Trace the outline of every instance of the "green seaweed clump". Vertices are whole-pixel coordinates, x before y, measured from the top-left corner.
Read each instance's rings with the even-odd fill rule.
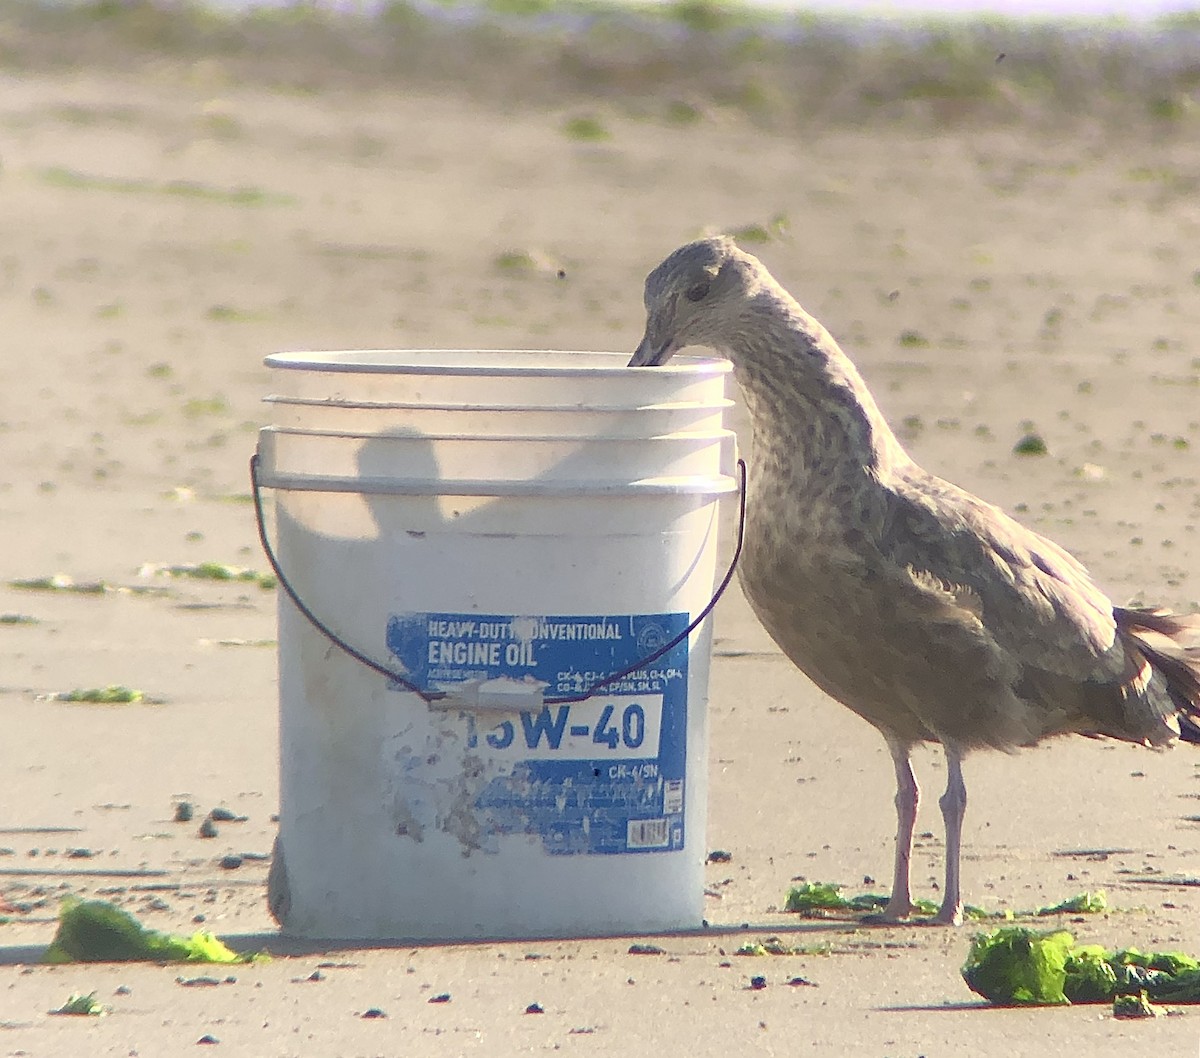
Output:
[[[1072,935],[1065,931],[1041,933],[1022,927],[1002,927],[975,937],[962,973],[968,988],[997,1005],[1056,1005],[1070,1002],[1065,993],[1067,959],[1074,942]]]
[[[1066,931],[1040,932],[1023,927],[1002,927],[975,937],[962,973],[969,988],[995,1004],[1007,1006],[1113,1002],[1115,1015],[1118,1006],[1127,1007],[1140,995],[1157,1002],[1200,1004],[1200,961],[1179,952],[1143,953],[1133,949],[1110,951],[1096,945],[1075,946],[1073,936]]]
[[[51,576],[23,579],[9,580],[8,586],[17,590],[55,592],[59,591],[88,594],[102,594],[109,588],[103,581],[85,582],[76,582],[63,572]]]
[[[1114,1018],[1130,1019],[1137,1018],[1151,1018],[1159,1016],[1159,1011],[1149,1000],[1147,993],[1144,990],[1136,994],[1121,995],[1114,1000],[1113,1009]]]
[[[840,894],[841,887],[835,883],[805,882],[801,886],[792,888],[788,891],[785,904],[785,911],[804,914],[833,910],[847,910],[848,900]]]
[[[96,1000],[96,991],[87,994],[77,993],[72,993],[62,1007],[48,1011],[53,1015],[86,1016],[106,1016],[111,1010],[103,1004]]]
[[[832,912],[855,914],[877,914],[883,911],[888,902],[887,894],[867,893],[846,897],[841,894],[841,887],[838,883],[806,882],[799,886],[791,888],[786,895],[784,910],[810,917],[823,917]],[[913,902],[916,915],[932,916],[940,909],[937,903],[925,899],[918,899]],[[976,907],[968,907],[963,911],[967,917],[975,918],[987,917],[987,913]]]
[[[1168,974],[1165,979],[1158,980],[1152,994],[1158,1002],[1186,1004],[1200,1003],[1200,970],[1187,970],[1173,976]]]
[[[741,956],[759,957],[770,956],[801,955],[828,954],[828,947],[798,947],[785,944],[780,938],[772,936],[761,942],[748,941],[735,950],[734,955]]]
[[[70,895],[64,899],[60,908],[58,930],[43,959],[45,963],[58,964],[77,962],[127,962],[132,961],[234,963],[248,960],[227,947],[210,932],[196,932],[188,938],[146,928],[127,912],[106,901],[81,899]]]
[[[1117,973],[1108,959],[1109,953],[1099,946],[1090,945],[1072,949],[1069,953],[1064,967],[1066,975],[1063,986],[1064,995],[1070,1003],[1087,1003],[1106,1002],[1112,999],[1118,990]]]
[[[873,915],[883,911],[888,903],[887,894],[865,893],[850,897],[843,896],[838,883],[806,882],[799,886],[791,888],[786,895],[784,910],[810,917],[825,917],[833,913]],[[965,918],[978,920],[991,919],[1011,920],[1017,917],[1045,916],[1062,913],[1080,914],[1105,912],[1108,906],[1105,891],[1098,890],[1083,892],[1058,904],[1034,910],[1015,911],[1009,910],[989,911],[974,905],[964,906],[963,913]],[[912,909],[917,916],[934,916],[939,910],[938,903],[925,899],[916,899]]]
[[[1013,451],[1016,455],[1029,456],[1039,456],[1048,454],[1048,447],[1043,437],[1035,433],[1028,433],[1020,438],[1014,446]]]
[[[840,912],[873,914],[881,911],[887,906],[888,898],[885,894],[866,893],[847,898],[841,894],[841,886],[835,883],[807,882],[798,887],[794,887],[788,891],[785,902],[785,911],[816,917],[828,912]],[[938,906],[931,901],[919,900],[914,903],[918,914],[935,914]]]
[[[212,561],[193,564],[159,565],[148,563],[144,564],[139,571],[139,576],[169,576],[173,578],[186,578],[202,580],[248,582],[256,583],[265,590],[270,590],[276,587],[277,581],[273,574],[265,573],[251,569]]]
[[[603,123],[596,117],[589,115],[581,115],[567,120],[563,126],[563,132],[570,139],[589,142],[597,142],[611,139],[611,134]]]
[[[140,702],[146,698],[142,691],[121,685],[108,685],[103,687],[89,688],[78,688],[66,693],[61,696],[60,700],[70,702],[80,702],[102,704],[124,704]]]
[[[1107,910],[1107,898],[1104,890],[1084,891],[1074,897],[1055,905],[1040,908],[1037,913],[1040,917],[1060,913],[1071,913],[1075,914],[1086,913],[1101,913]]]
[[[1119,950],[1113,954],[1113,960],[1121,965],[1165,972],[1172,977],[1176,977],[1186,972],[1200,969],[1200,961],[1183,953],[1177,952],[1143,953],[1133,948]]]

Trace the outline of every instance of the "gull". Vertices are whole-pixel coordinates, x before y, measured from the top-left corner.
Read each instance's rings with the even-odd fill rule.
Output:
[[[816,686],[872,724],[885,738],[895,767],[897,828],[892,892],[878,920],[900,923],[914,912],[910,874],[913,834],[920,795],[910,756],[918,743],[941,743],[948,781],[939,802],[945,825],[945,881],[936,923],[961,924],[960,855],[966,793],[961,764],[971,750],[989,748],[1011,751],[1059,734],[1076,733],[1160,747],[1176,741],[1200,742],[1200,616],[1114,606],[1073,556],[992,505],[917,466],[889,427],[857,369],[826,330],[780,286],[761,263],[724,236],[683,245],[652,271],[645,282],[646,329],[630,367],[660,366],[682,347],[702,345],[730,359],[753,426],[741,582],[754,612],[781,650]]]

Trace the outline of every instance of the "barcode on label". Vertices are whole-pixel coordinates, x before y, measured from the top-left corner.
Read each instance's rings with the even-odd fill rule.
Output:
[[[627,847],[631,849],[658,848],[663,848],[667,847],[669,840],[668,820],[664,818],[657,819],[627,820]]]
[[[664,800],[663,809],[664,815],[677,814],[683,810],[683,779],[674,779],[664,782]]]

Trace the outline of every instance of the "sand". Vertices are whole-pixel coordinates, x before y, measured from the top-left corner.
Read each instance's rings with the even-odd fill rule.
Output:
[[[264,885],[278,802],[274,593],[251,583],[218,583],[139,574],[144,565],[219,562],[261,569],[245,471],[271,385],[261,357],[278,349],[419,346],[632,349],[642,333],[641,280],[668,251],[703,232],[763,225],[772,241],[746,244],[845,345],[918,459],[1071,548],[1116,600],[1200,607],[1200,358],[1200,202],[1188,177],[1200,162],[1195,138],[1092,130],[1040,136],[1017,127],[763,129],[728,111],[673,125],[607,103],[589,108],[610,136],[581,142],[562,131],[580,107],[502,109],[456,95],[349,84],[292,94],[231,80],[217,64],[168,62],[0,72],[0,312],[5,329],[0,364],[0,581],[64,574],[109,586],[98,595],[0,589],[0,611],[37,620],[1,625],[0,895],[12,909],[0,929],[0,1052],[33,1056],[181,1054],[208,1033],[227,1055],[570,1053],[945,1055],[1191,1053],[1200,1034],[1195,1010],[1150,1022],[1115,1022],[1105,1009],[982,1009],[958,976],[974,929],[882,928],[800,920],[779,910],[795,877],[878,890],[892,863],[892,769],[878,733],[815,690],[778,655],[735,588],[715,612],[709,847],[733,854],[709,869],[708,932],[655,939],[664,955],[629,955],[630,938],[415,947],[318,947],[280,939],[266,911]],[[1111,912],[1050,920],[1088,942],[1200,952],[1200,756],[1070,739],[1015,755],[970,757],[963,885],[968,902],[1024,910],[1103,887]],[[275,961],[232,968],[38,964],[64,892],[116,899],[156,929],[211,929],[240,950],[271,950]],[[917,895],[938,898],[941,758],[931,749],[916,758],[926,793],[914,870]],[[161,702],[99,707],[46,700],[51,693],[111,684],[133,686]],[[755,959],[732,954],[746,940],[776,934],[815,953]],[[113,1010],[105,1019],[49,1017],[72,991],[93,992]],[[248,817],[201,839],[197,822],[218,804]],[[1048,455],[1018,456],[1013,446],[1030,431],[1045,439]],[[192,823],[172,821],[177,800],[196,805]]]

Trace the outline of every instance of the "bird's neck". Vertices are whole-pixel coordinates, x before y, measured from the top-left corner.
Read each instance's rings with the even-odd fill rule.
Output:
[[[836,482],[864,475],[885,480],[895,468],[912,461],[884,419],[858,371],[819,322],[810,316],[781,288],[765,290],[747,303],[747,316],[730,341],[728,351],[752,421],[754,437],[753,477],[802,490],[836,487]]]

